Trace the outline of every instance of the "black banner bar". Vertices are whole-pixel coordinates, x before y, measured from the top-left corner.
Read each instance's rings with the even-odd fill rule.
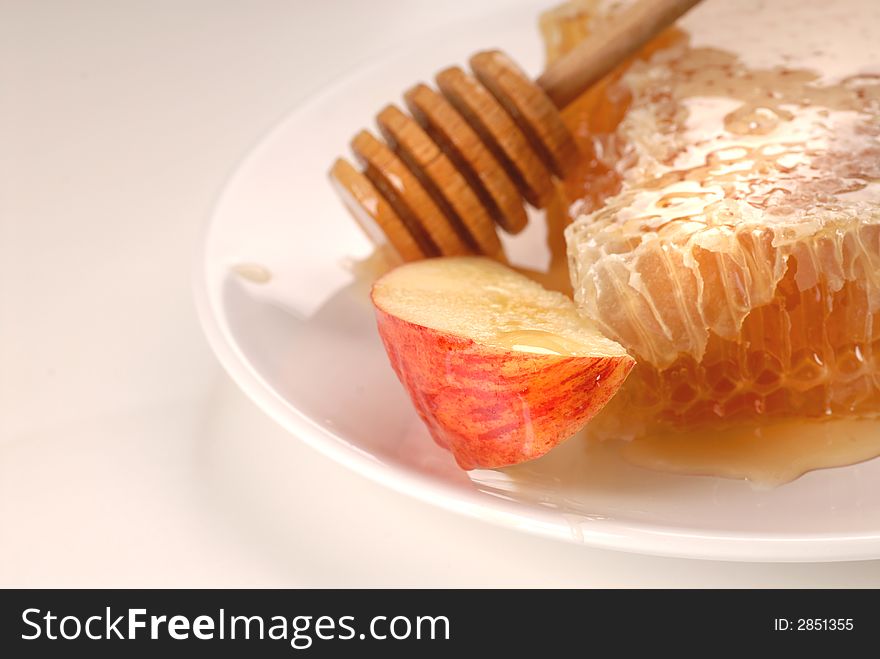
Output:
[[[384,656],[442,656],[472,648],[485,648],[518,656],[568,648],[588,656],[602,648],[626,653],[645,646],[708,653],[741,649],[819,647],[840,650],[880,639],[875,591],[789,590],[785,591],[527,590],[489,591],[423,590],[0,590],[0,651],[7,657],[60,656],[83,651],[90,657],[151,656],[208,656],[212,653],[231,651],[242,656],[357,656],[377,652]]]

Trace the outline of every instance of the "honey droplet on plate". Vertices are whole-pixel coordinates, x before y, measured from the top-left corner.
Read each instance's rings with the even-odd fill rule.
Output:
[[[265,284],[272,280],[272,273],[268,268],[262,265],[254,263],[242,263],[232,266],[231,270],[239,276],[247,281],[257,284]]]
[[[827,421],[792,420],[722,429],[683,431],[658,434],[636,439],[623,445],[621,455],[628,462],[648,469],[681,474],[711,476],[748,480],[758,487],[774,487],[791,481],[812,470],[851,465],[880,456],[880,421],[872,419],[840,419]]]

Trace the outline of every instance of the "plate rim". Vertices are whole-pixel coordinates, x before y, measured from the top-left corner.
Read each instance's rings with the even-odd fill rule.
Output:
[[[404,45],[398,44],[337,77],[292,107],[253,144],[237,162],[223,183],[198,234],[191,276],[191,288],[198,321],[211,349],[226,372],[247,397],[288,432],[322,454],[356,473],[397,492],[448,511],[510,529],[596,548],[663,557],[742,562],[783,562],[798,563],[872,560],[880,557],[880,531],[862,534],[818,533],[710,532],[678,525],[654,528],[647,522],[630,523],[609,519],[585,519],[577,529],[562,514],[527,508],[522,504],[500,500],[494,501],[490,510],[479,495],[380,460],[309,418],[264,381],[237,347],[211,298],[209,245],[216,229],[216,221],[225,202],[261,155],[275,139],[325,97],[338,92],[350,78],[398,58]]]

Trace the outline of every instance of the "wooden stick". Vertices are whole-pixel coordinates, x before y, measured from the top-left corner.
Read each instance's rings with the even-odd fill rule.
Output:
[[[585,90],[664,29],[672,24],[701,0],[641,0],[636,4],[623,12],[603,33],[591,35],[573,50],[550,67],[536,82],[547,94],[558,108],[563,108],[580,95]]]

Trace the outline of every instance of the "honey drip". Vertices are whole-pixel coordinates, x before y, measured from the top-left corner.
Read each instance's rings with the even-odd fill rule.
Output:
[[[790,421],[728,428],[708,435],[699,431],[658,434],[624,443],[620,451],[622,458],[632,464],[650,469],[687,475],[710,476],[747,480],[760,487],[774,487],[791,481],[812,470],[852,465],[880,455],[880,425],[874,420],[845,419],[812,423]]]
[[[589,354],[591,346],[578,343],[574,340],[543,330],[524,329],[503,332],[496,336],[493,343],[501,347],[515,351],[539,354],[560,355],[567,355],[580,353]]]

